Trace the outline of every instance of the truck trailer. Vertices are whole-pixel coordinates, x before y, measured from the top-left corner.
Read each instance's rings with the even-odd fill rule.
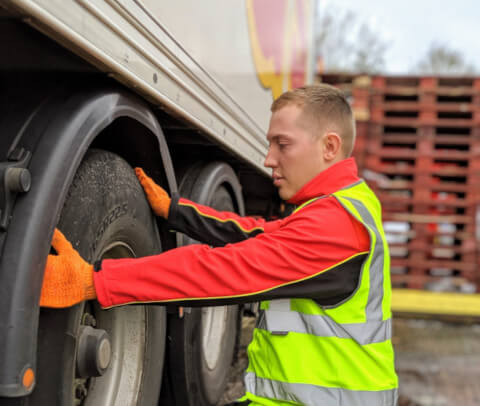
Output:
[[[313,29],[314,1],[306,0],[193,1],[115,0],[1,0],[0,5],[0,311],[0,405],[178,405],[215,405],[222,394],[235,349],[242,310],[235,306],[193,309],[141,304],[102,311],[95,301],[60,310],[38,308],[45,264],[55,227],[59,228],[86,260],[153,255],[194,241],[169,230],[163,221],[154,217],[132,169],[140,166],[167,191],[224,210],[269,217],[279,215],[281,205],[263,162],[267,148],[266,133],[272,100],[286,90],[314,81]]]

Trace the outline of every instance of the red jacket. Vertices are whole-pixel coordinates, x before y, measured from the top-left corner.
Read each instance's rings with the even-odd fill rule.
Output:
[[[364,227],[347,212],[331,194],[336,191],[358,181],[356,164],[352,157],[330,167],[305,185],[289,202],[299,205],[316,197],[321,197],[284,219],[270,222],[247,217],[241,217],[233,213],[216,211],[185,199],[172,199],[169,217],[171,227],[210,245],[192,245],[171,250],[155,256],[132,259],[105,259],[93,275],[99,303],[105,308],[123,304],[136,303],[165,302],[192,306],[220,305],[283,298],[310,298],[322,305],[333,305],[348,297],[357,287],[361,267],[369,252],[370,244],[368,233]]]

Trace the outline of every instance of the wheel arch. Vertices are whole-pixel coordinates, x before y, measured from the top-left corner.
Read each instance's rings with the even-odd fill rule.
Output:
[[[99,89],[93,87],[89,89],[62,89],[51,94],[34,103],[20,101],[21,105],[29,106],[30,110],[24,112],[25,122],[6,140],[2,140],[2,148],[7,141],[9,151],[20,150],[31,151],[31,158],[28,165],[32,180],[30,191],[17,197],[7,230],[0,235],[2,254],[0,261],[0,271],[1,285],[0,306],[2,313],[0,317],[0,366],[0,396],[14,397],[26,395],[33,390],[33,385],[27,388],[22,385],[22,377],[27,368],[32,368],[35,372],[36,359],[39,300],[45,263],[54,227],[59,218],[68,189],[84,155],[91,146],[103,148],[118,154],[134,166],[143,166],[152,177],[172,192],[176,192],[176,183],[172,163],[161,127],[150,109],[142,100],[115,87]],[[6,122],[6,128],[15,128],[14,124]],[[140,148],[149,147],[147,154]],[[159,151],[152,154],[152,147]]]

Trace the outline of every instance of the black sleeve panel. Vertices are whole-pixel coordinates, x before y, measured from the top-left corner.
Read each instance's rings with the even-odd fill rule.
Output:
[[[202,215],[192,207],[179,205],[180,197],[177,195],[172,197],[168,218],[168,224],[173,230],[181,232],[194,239],[202,243],[215,247],[221,247],[227,244],[239,242],[257,235],[264,231],[260,228],[256,228],[251,231],[243,230],[236,221],[222,221],[211,216]]]
[[[310,279],[273,289],[269,291],[243,297],[195,300],[170,301],[163,305],[174,305],[190,307],[217,306],[257,302],[261,301],[287,298],[292,299],[311,299],[316,301],[319,305],[326,306],[330,306],[335,305],[346,299],[354,293],[358,286],[363,263],[368,258],[368,252],[354,257],[349,260],[322,273]]]

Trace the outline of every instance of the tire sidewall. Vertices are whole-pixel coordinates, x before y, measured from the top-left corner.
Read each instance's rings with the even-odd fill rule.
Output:
[[[183,321],[184,327],[185,369],[188,392],[189,404],[206,406],[214,404],[223,393],[228,377],[228,370],[233,360],[238,331],[238,305],[227,306],[227,322],[220,350],[223,354],[218,363],[218,367],[213,370],[209,369],[204,355],[202,339],[198,337],[202,329],[202,308],[192,308],[185,316]],[[200,204],[208,205],[219,210],[236,211],[243,211],[243,205],[241,201],[240,185],[232,168],[225,163],[213,162],[206,165],[199,171],[198,165],[191,167],[196,169],[186,172],[191,175],[181,183],[180,194]],[[230,207],[218,207],[215,200],[216,194],[221,191],[223,203],[227,203],[224,191],[229,198]],[[198,242],[184,235],[183,246]],[[191,176],[196,172],[199,176]]]
[[[110,152],[99,150],[90,150],[84,158],[70,187],[60,219],[57,226],[65,235],[82,257],[91,263],[101,257],[102,253],[111,243],[120,241],[132,249],[137,257],[159,253],[161,249],[158,233],[149,205],[131,167],[120,157]],[[32,405],[56,404],[61,405],[73,405],[74,391],[76,339],[85,304],[83,303],[71,308],[62,310],[42,309],[39,330],[39,350],[42,344],[45,348],[54,336],[57,348],[63,348],[56,355],[39,353],[39,368],[48,368],[49,380],[55,379],[57,390],[55,403],[46,403],[46,399],[52,399],[51,395],[41,395],[42,387],[38,391],[37,396],[32,396]],[[146,333],[143,366],[143,378],[138,397],[138,405],[155,405],[158,399],[162,373],[165,338],[165,313],[162,307],[151,306],[146,308]],[[45,391],[51,391],[51,385],[46,385]]]

